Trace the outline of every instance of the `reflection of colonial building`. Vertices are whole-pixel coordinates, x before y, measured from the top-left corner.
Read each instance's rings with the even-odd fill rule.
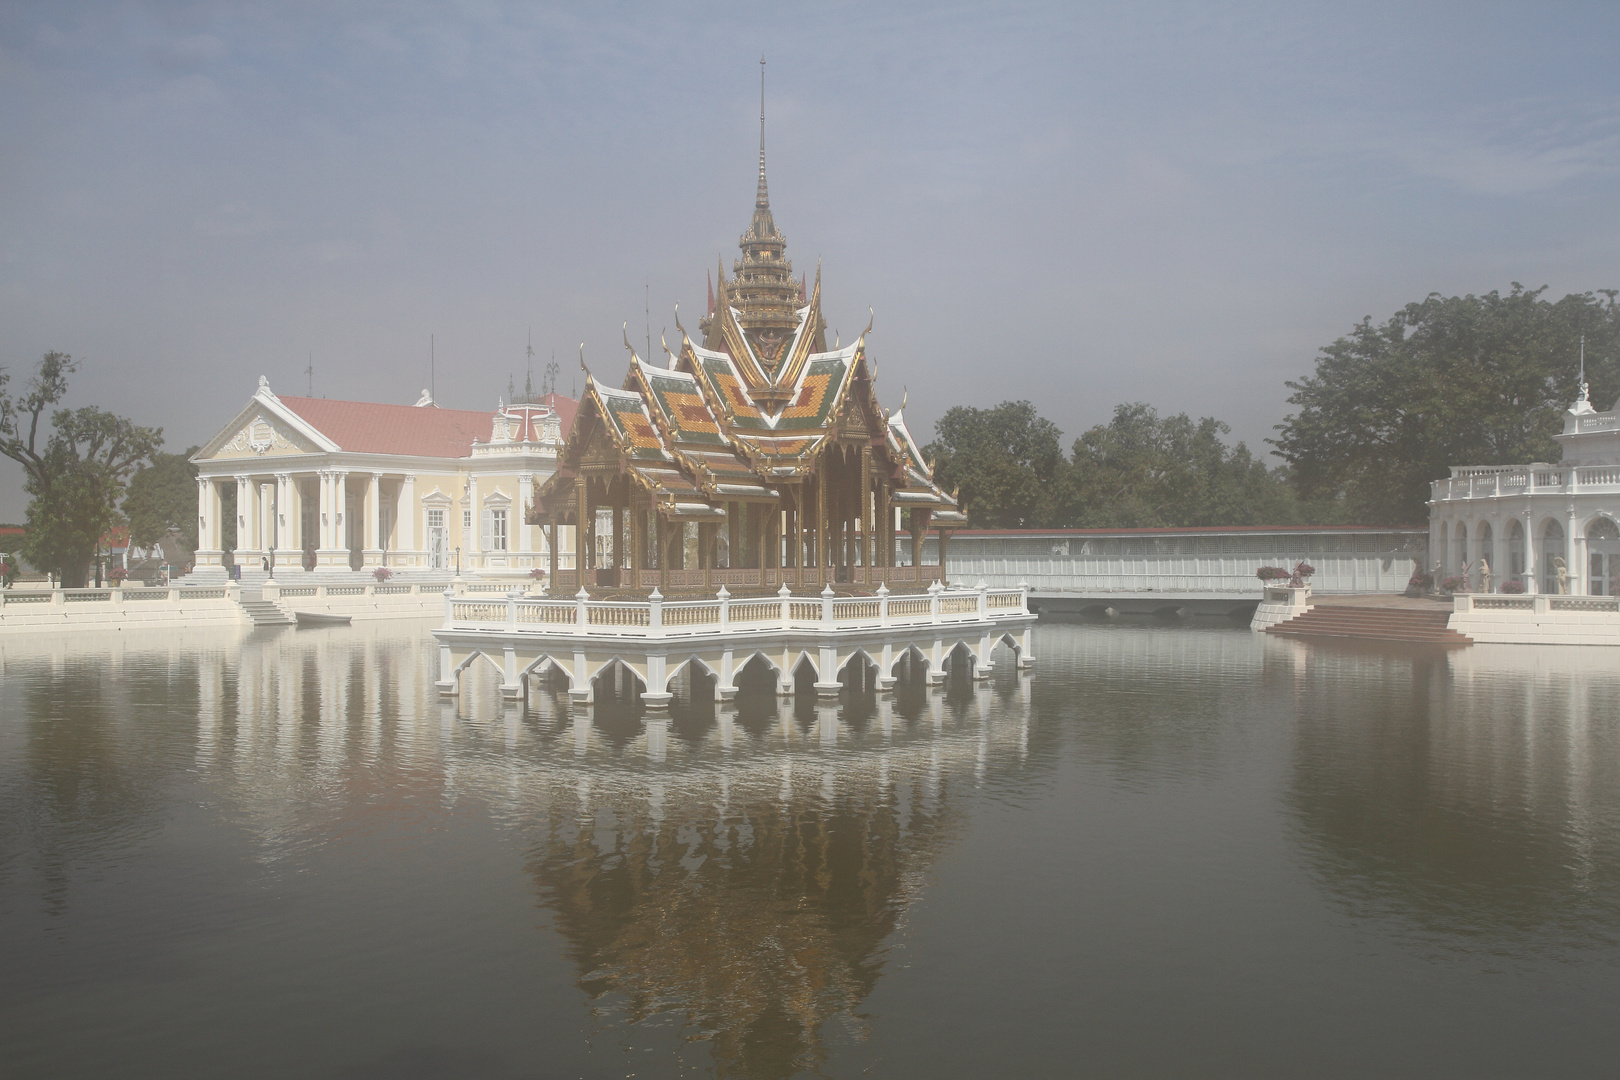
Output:
[[[1597,413],[1587,399],[1584,382],[1580,397],[1564,416],[1564,432],[1554,437],[1562,444],[1562,459],[1558,464],[1538,463],[1502,466],[1453,466],[1449,478],[1433,482],[1430,503],[1430,549],[1444,576],[1460,575],[1468,563],[1470,588],[1483,587],[1478,568],[1482,559],[1489,563],[1495,584],[1520,581],[1528,592],[1613,595],[1620,589],[1620,409]]]
[[[272,560],[282,572],[367,570],[384,566],[403,571],[468,571],[521,576],[551,560],[542,531],[525,523],[525,500],[533,484],[552,475],[577,403],[553,393],[499,406],[493,413],[439,408],[425,391],[415,406],[277,396],[262,377],[257,391],[236,417],[192,459],[198,464],[199,574],[223,574],[226,541],[235,535],[234,561],[251,575]],[[562,565],[572,564],[572,535],[563,535]]]

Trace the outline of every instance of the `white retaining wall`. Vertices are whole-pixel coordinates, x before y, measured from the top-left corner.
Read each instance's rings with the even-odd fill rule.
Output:
[[[1458,595],[1448,627],[1482,643],[1586,645],[1620,646],[1620,597]]]
[[[959,532],[948,542],[947,574],[952,581],[1007,586],[1027,581],[1033,593],[1225,592],[1255,594],[1260,586],[1255,571],[1265,565],[1289,568],[1301,560],[1317,567],[1311,584],[1315,593],[1401,592],[1406,586],[1416,562],[1427,562],[1427,529],[1322,528],[1314,529],[1059,530],[1048,532]],[[933,562],[937,549],[931,539],[924,544],[923,563]]]

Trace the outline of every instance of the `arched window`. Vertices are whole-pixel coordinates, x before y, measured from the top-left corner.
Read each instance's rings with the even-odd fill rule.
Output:
[[[1455,561],[1456,573],[1460,575],[1471,568],[1467,567],[1469,561],[1468,529],[1465,523],[1458,522],[1455,533],[1456,557]]]
[[[1541,549],[1538,563],[1542,569],[1542,592],[1551,594],[1568,592],[1567,580],[1561,587],[1558,578],[1558,572],[1567,559],[1566,539],[1562,525],[1556,519],[1548,519],[1543,525],[1541,535]]]
[[[1449,574],[1450,549],[1449,544],[1449,523],[1442,521],[1438,537],[1438,545],[1435,553],[1439,576],[1443,578]]]
[[[1485,572],[1485,568],[1489,565],[1489,572],[1494,575],[1500,572],[1492,562],[1495,557],[1493,545],[1493,531],[1489,522],[1484,522],[1479,526],[1475,542],[1476,550],[1476,565],[1474,572],[1481,590],[1485,590],[1485,583],[1481,575]]]
[[[1588,595],[1614,595],[1618,591],[1620,572],[1620,529],[1612,518],[1598,517],[1589,524],[1586,531],[1588,572]]]

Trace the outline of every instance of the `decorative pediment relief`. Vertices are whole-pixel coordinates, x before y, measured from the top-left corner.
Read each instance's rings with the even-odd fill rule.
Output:
[[[255,416],[212,456],[216,458],[271,457],[302,454],[314,451],[302,436],[286,431],[267,415],[261,413]]]

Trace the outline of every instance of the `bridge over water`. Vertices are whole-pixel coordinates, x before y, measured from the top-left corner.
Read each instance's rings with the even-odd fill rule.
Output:
[[[1256,570],[1265,564],[1290,568],[1302,560],[1316,567],[1312,590],[1318,594],[1397,592],[1404,589],[1415,567],[1428,565],[1428,528],[1310,527],[1229,527],[1169,529],[978,530],[957,532],[946,547],[948,579],[970,585],[982,580],[995,588],[1029,582],[1031,609],[1054,614],[1111,610],[1123,614],[1251,614],[1262,597]],[[928,540],[921,555],[923,564],[938,562],[936,541]]]

